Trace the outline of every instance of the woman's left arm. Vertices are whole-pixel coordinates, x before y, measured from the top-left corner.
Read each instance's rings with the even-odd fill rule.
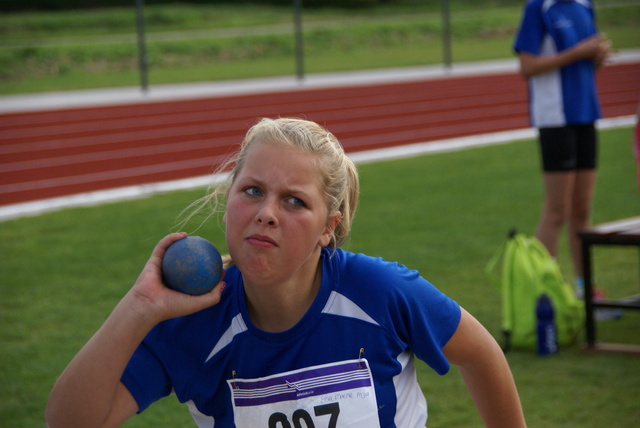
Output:
[[[462,313],[460,323],[456,331],[444,348],[444,353],[450,363],[458,366],[470,395],[479,411],[486,427],[495,428],[501,427],[508,428],[517,428],[526,427],[523,411],[513,377],[507,361],[502,350],[491,334],[471,315],[462,308]]]

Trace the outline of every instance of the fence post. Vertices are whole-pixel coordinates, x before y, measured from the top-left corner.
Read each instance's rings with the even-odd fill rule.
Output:
[[[300,82],[304,79],[304,58],[303,43],[302,20],[302,0],[294,0],[293,4],[294,8],[294,21],[295,43],[296,67],[296,71],[297,77]]]
[[[449,70],[451,69],[451,64],[452,60],[451,55],[451,21],[450,4],[450,0],[442,0],[442,5],[443,45],[443,62],[446,69]]]
[[[148,70],[148,64],[145,43],[144,13],[144,0],[136,0],[136,20],[138,44],[139,63],[141,83],[141,88],[144,94],[148,92],[148,80],[147,76]]]

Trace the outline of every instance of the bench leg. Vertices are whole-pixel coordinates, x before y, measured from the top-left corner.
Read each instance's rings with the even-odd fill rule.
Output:
[[[592,348],[595,346],[596,338],[596,329],[594,317],[593,292],[592,275],[592,266],[591,247],[590,243],[583,239],[582,244],[583,271],[584,275],[584,288],[585,316],[586,338],[588,347]]]

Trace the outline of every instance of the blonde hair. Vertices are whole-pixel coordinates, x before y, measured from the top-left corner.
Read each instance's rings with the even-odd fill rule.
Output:
[[[248,153],[256,142],[276,143],[303,150],[314,158],[322,175],[323,190],[328,214],[339,211],[342,217],[334,230],[329,246],[336,249],[344,243],[349,234],[357,206],[359,193],[359,180],[356,167],[346,155],[343,148],[335,136],[323,127],[314,122],[295,118],[281,118],[275,119],[263,118],[257,124],[250,128],[235,155],[219,166],[216,172],[221,173],[228,171],[228,176],[223,182],[209,187],[207,195],[190,205],[186,210],[193,209],[185,221],[185,223],[194,215],[207,207],[211,208],[207,218],[224,211],[223,199],[244,166]]]

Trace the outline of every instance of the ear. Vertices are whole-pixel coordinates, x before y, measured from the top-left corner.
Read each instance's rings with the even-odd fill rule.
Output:
[[[342,213],[339,211],[335,211],[328,217],[325,228],[321,236],[319,241],[319,245],[323,247],[328,246],[331,241],[332,237],[334,236],[334,232],[336,228],[339,224],[342,219]]]
[[[227,213],[226,208],[223,216],[223,224],[225,224],[226,226],[227,222]]]

